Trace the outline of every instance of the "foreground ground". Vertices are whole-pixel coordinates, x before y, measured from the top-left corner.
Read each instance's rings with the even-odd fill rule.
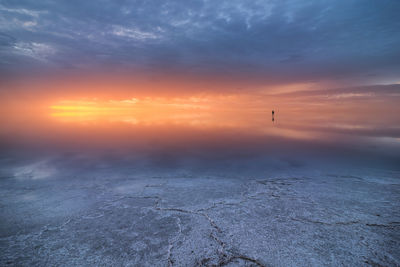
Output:
[[[41,166],[30,166],[29,170],[23,168],[15,171],[13,176],[4,175],[0,181],[1,198],[0,203],[0,266],[400,266],[400,172],[370,170],[356,173],[346,172],[312,171],[249,177],[170,175],[134,175],[130,172],[118,172],[112,169],[80,175],[63,175]]]

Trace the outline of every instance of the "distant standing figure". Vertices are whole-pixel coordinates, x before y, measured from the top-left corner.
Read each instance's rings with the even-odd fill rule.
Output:
[[[273,109],[272,111],[272,122],[274,122],[274,113],[275,113]]]

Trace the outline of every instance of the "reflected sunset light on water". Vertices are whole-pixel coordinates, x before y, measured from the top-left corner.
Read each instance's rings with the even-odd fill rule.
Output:
[[[73,93],[64,96],[58,90],[56,94],[46,93],[39,88],[36,94],[26,93],[22,90],[14,94],[10,93],[3,98],[2,113],[2,130],[3,140],[12,139],[17,145],[19,137],[23,142],[33,142],[50,137],[48,143],[90,143],[94,140],[105,145],[124,142],[127,144],[154,136],[163,142],[169,142],[174,139],[184,142],[192,136],[202,139],[219,138],[224,142],[224,135],[235,135],[243,140],[249,139],[253,136],[273,136],[297,140],[318,140],[331,143],[353,140],[373,142],[390,139],[395,143],[398,141],[400,120],[395,110],[399,110],[397,88],[383,87],[381,92],[372,87],[347,89],[345,94],[342,89],[319,90],[313,89],[288,92],[283,88],[281,94],[277,89],[272,93],[262,89],[254,93],[225,91],[220,93],[202,92],[189,94],[170,90],[168,95],[163,92],[163,85],[157,84],[158,93],[146,94],[145,90],[138,88],[138,94],[133,94],[126,91],[127,87],[137,88],[136,84],[123,83],[125,86],[103,86],[98,90],[86,82],[74,85],[70,83]],[[181,82],[180,86],[191,86],[191,84]],[[271,111],[275,112],[273,121]],[[229,83],[221,86],[230,87]],[[50,84],[43,83],[44,88]]]

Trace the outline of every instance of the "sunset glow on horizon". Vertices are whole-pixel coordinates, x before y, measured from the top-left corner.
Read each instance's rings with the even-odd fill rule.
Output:
[[[75,89],[63,96],[61,89],[49,94],[44,88],[52,87],[56,83],[37,83],[33,85],[37,90],[34,94],[19,90],[14,93],[9,93],[2,101],[3,114],[2,123],[8,126],[3,129],[29,137],[30,133],[47,134],[64,130],[69,133],[70,139],[88,129],[96,129],[100,138],[104,127],[108,133],[114,131],[117,135],[126,126],[135,127],[136,131],[142,127],[153,127],[155,132],[161,131],[156,127],[182,127],[212,131],[228,129],[249,134],[284,136],[288,138],[334,140],[338,137],[332,134],[344,134],[349,136],[395,138],[399,136],[399,117],[391,111],[398,109],[397,103],[399,95],[389,86],[376,91],[375,87],[368,88],[338,89],[325,90],[311,89],[305,90],[300,89],[293,91],[283,87],[281,93],[275,89],[273,93],[261,90],[256,93],[228,91],[216,93],[206,92],[180,93],[179,90],[166,95],[162,93],[167,85],[146,81],[146,87],[141,88],[137,84],[124,82],[113,87],[104,79],[99,91],[94,87],[99,81],[84,81],[59,84]],[[152,85],[157,86],[158,90],[146,96],[146,88]],[[130,87],[136,87],[136,94],[125,90]],[[271,110],[275,110],[275,121],[271,120]],[[220,86],[230,87],[229,83],[224,85],[220,82]],[[191,88],[190,83],[186,82],[184,84]],[[183,84],[179,80],[174,84]],[[109,138],[107,134],[103,139]]]

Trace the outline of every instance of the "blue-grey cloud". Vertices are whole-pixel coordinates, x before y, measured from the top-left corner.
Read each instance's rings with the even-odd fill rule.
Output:
[[[400,2],[396,0],[376,1],[371,0],[361,1],[340,0],[336,1],[302,1],[298,0],[244,1],[235,0],[223,1],[196,0],[178,1],[103,0],[99,1],[56,1],[2,0],[0,4],[0,70],[2,75],[12,72],[31,72],[35,70],[62,69],[88,69],[108,67],[124,70],[138,69],[151,70],[175,70],[195,73],[242,74],[272,82],[288,82],[330,80],[384,81],[396,79],[400,73],[400,20],[398,16],[400,9]]]
[[[376,98],[380,97],[388,99],[391,99],[400,97],[400,84],[391,84],[389,85],[374,85],[366,86],[350,87],[330,89],[297,91],[295,92],[272,94],[270,95],[275,96],[282,97],[289,96],[298,98],[303,97],[312,97],[330,99],[353,98],[361,98],[359,97],[368,98]]]

